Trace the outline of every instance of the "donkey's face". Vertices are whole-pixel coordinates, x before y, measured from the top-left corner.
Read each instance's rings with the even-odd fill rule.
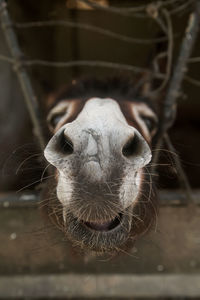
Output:
[[[151,140],[154,133],[157,120],[155,113],[146,102],[138,101],[121,100],[110,97],[90,97],[83,99],[63,99],[57,103],[49,113],[48,120],[54,134],[47,146],[44,153],[46,158],[56,169],[55,181],[57,198],[63,208],[56,213],[62,216],[63,229],[68,237],[79,245],[97,251],[110,251],[119,249],[125,245],[130,238],[134,238],[148,229],[154,218],[154,205],[152,204],[151,183],[146,166],[151,160]]]

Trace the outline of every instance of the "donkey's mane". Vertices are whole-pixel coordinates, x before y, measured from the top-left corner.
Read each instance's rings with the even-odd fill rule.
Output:
[[[146,97],[140,96],[140,90],[138,87],[138,83],[131,78],[123,77],[110,77],[101,79],[92,77],[94,78],[83,78],[75,80],[72,80],[72,82],[61,89],[55,97],[54,105],[60,101],[64,99],[80,99],[85,100],[93,97],[108,98],[113,98],[120,101],[125,100],[137,102],[144,102],[148,104],[152,109],[155,109],[151,101]]]

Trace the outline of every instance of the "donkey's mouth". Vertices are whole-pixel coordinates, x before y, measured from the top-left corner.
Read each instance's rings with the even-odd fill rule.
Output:
[[[120,224],[122,220],[123,215],[124,214],[120,213],[113,219],[105,222],[86,222],[82,221],[83,224],[88,228],[95,231],[102,232],[107,232],[116,229]]]
[[[73,214],[68,214],[66,220],[65,228],[69,238],[74,241],[76,245],[80,245],[82,248],[86,248],[98,252],[106,252],[115,251],[117,247],[119,247],[127,241],[131,229],[132,219],[130,211],[131,209],[130,207],[122,213],[117,214],[116,217],[111,220],[105,221],[87,221],[81,220],[83,221],[78,220]]]

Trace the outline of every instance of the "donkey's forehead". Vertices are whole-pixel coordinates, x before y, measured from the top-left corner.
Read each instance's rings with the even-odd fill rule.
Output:
[[[87,117],[92,116],[93,118],[97,117],[96,118],[102,114],[105,116],[106,116],[109,118],[115,117],[119,119],[123,122],[126,123],[126,121],[124,116],[117,101],[111,98],[100,98],[94,97],[87,100],[82,110],[79,115],[79,118],[83,115]]]
[[[119,112],[120,108],[122,110],[125,108],[130,110],[135,109],[140,113],[151,116],[154,116],[155,114],[153,110],[148,104],[147,102],[143,102],[124,100],[123,101],[117,100],[113,98],[105,98],[93,97],[83,101],[79,99],[66,99],[60,100],[60,102],[51,109],[50,114],[62,112],[66,110],[67,112],[74,113],[75,110],[77,110],[77,107],[80,107],[80,111],[85,107],[89,108],[93,110],[101,109],[107,109],[112,107],[113,109]]]
[[[114,117],[124,123],[129,123],[129,125],[136,127],[140,131],[147,141],[150,141],[150,135],[143,120],[142,121],[142,116],[154,118],[156,120],[156,115],[146,102],[130,101],[125,100],[121,101],[111,98],[105,98],[93,97],[83,101],[76,99],[70,99],[62,100],[51,110],[49,114],[48,119],[52,119],[52,116],[62,114],[60,120],[54,129],[54,133],[65,124],[73,121],[77,118],[86,120],[85,119],[89,120],[91,118],[95,119],[101,118],[101,115],[107,115],[108,120]]]

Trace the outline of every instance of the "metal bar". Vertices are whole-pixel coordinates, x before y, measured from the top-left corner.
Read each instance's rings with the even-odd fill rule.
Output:
[[[156,38],[145,39],[133,38],[129,36],[122,35],[112,31],[99,27],[84,23],[75,22],[64,20],[52,20],[50,21],[45,21],[25,22],[15,22],[14,21],[13,26],[19,29],[39,28],[44,27],[61,26],[66,27],[70,27],[82,30],[87,30],[87,31],[107,36],[111,38],[130,43],[146,44],[159,43],[163,41],[166,41],[167,39],[166,37]]]
[[[196,3],[194,12],[190,15],[184,37],[182,41],[178,58],[169,86],[164,103],[162,124],[161,133],[166,132],[173,124],[175,119],[176,113],[176,101],[179,96],[179,94],[182,82],[187,69],[188,58],[189,58],[191,54],[198,35],[199,30],[200,16],[200,1],[197,0]]]
[[[8,208],[33,207],[37,207],[38,204],[40,200],[40,197],[38,193],[32,193],[28,192],[30,193],[20,193],[22,194],[11,193],[1,194],[0,197],[0,208]]]
[[[86,60],[64,61],[49,61],[37,59],[32,59],[34,60],[23,60],[23,64],[22,62],[20,63],[24,66],[41,66],[45,67],[64,68],[68,68],[80,66],[89,67],[94,67],[109,68],[114,69],[125,70],[130,71],[136,73],[140,73],[144,72],[150,75],[155,78],[162,79],[164,79],[166,75],[162,73],[157,72],[153,72],[149,69],[137,66],[119,63],[112,62],[108,61],[99,61],[95,60],[91,61]],[[14,64],[14,62],[12,58],[5,56],[0,54],[0,60],[10,63]]]
[[[181,186],[182,186],[186,193],[185,201],[188,202],[193,203],[192,190],[191,185],[190,187],[189,179],[188,179],[186,174],[182,166],[179,155],[177,154],[172,156],[175,163],[179,176],[180,187]],[[168,134],[165,134],[164,139],[169,150],[173,153],[174,152],[175,154],[176,150],[171,142],[170,138],[169,138]]]
[[[31,207],[37,207],[40,200],[40,194],[31,192],[28,192],[19,194],[13,193],[1,194],[0,197],[0,208],[10,208]],[[159,205],[162,206],[186,206],[185,198],[185,194],[183,191],[177,190],[171,191],[167,190],[163,190],[158,192]],[[193,190],[192,194],[194,201],[195,205],[200,205],[200,190]]]
[[[161,117],[162,123],[158,135],[158,139],[157,144],[155,148],[158,149],[162,143],[163,138],[165,138],[168,147],[172,150],[174,148],[169,138],[166,133],[168,129],[172,126],[175,120],[176,114],[177,103],[177,99],[179,95],[184,76],[187,70],[187,66],[188,60],[191,54],[198,35],[199,30],[200,18],[200,1],[197,0],[195,4],[194,11],[190,15],[187,27],[185,31],[185,35],[183,38],[178,57],[176,65],[172,75],[163,105],[163,112]],[[188,199],[193,201],[190,184],[184,171],[181,165],[180,158],[179,160],[179,156],[173,157],[176,165],[178,174],[181,180],[184,185]],[[155,151],[156,155],[153,159],[153,164],[152,171],[154,171],[156,165],[159,157],[159,151]]]
[[[159,205],[162,206],[187,206],[187,201],[185,201],[186,195],[186,193],[182,190],[162,190],[158,192]],[[200,205],[200,190],[192,190],[192,194],[193,202],[195,205]]]
[[[34,129],[34,132],[38,139],[39,144],[42,150],[44,149],[45,145],[45,141],[44,136],[42,132],[40,121],[41,119],[39,111],[39,107],[37,101],[37,99],[32,87],[31,82],[27,73],[23,66],[22,59],[23,56],[19,46],[17,38],[13,29],[10,17],[7,10],[6,0],[0,0],[0,15],[1,25],[9,48],[13,59],[14,59],[14,69],[16,72],[24,97],[24,99],[28,109]]]
[[[10,298],[19,299],[26,297],[30,297],[31,299],[44,298],[70,298],[92,299],[105,297],[115,299],[139,297],[150,297],[154,299],[158,297],[187,297],[191,298],[196,297],[200,297],[200,274],[180,274],[156,275],[152,274],[148,275],[116,274],[107,275],[107,274],[98,275],[88,274],[51,274],[49,275],[31,275],[0,277],[0,299]]]

